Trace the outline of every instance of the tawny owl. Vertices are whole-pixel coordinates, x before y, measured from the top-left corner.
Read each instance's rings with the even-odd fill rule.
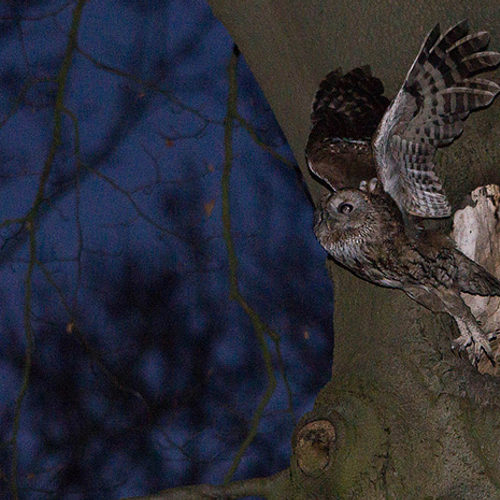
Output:
[[[383,95],[383,87],[379,80],[373,77],[368,67],[358,68],[343,76],[340,70],[330,73],[321,84],[313,103],[311,132],[306,150],[308,168],[333,188],[333,193],[321,201],[315,216],[315,233],[323,246],[334,259],[357,275],[379,285],[401,289],[418,302],[435,312],[445,312],[453,316],[460,331],[460,337],[453,342],[458,349],[467,351],[471,360],[477,363],[482,351],[491,357],[491,349],[487,337],[460,296],[460,292],[482,295],[500,295],[500,282],[454,247],[449,239],[412,235],[406,228],[403,217],[440,218],[450,216],[450,206],[434,168],[433,159],[436,148],[449,144],[462,132],[463,122],[471,111],[489,105],[500,90],[498,84],[475,75],[500,63],[500,54],[485,50],[490,40],[486,31],[468,35],[468,24],[464,20],[440,36],[439,24],[428,35],[399,92],[390,105]],[[364,190],[355,189],[361,184]]]

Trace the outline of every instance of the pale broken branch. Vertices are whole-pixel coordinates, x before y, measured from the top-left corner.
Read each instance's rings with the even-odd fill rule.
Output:
[[[454,218],[454,226],[452,236],[460,250],[470,258],[482,266],[493,275],[500,279],[500,187],[496,185],[487,185],[476,189],[471,194],[471,204],[456,212]],[[462,294],[462,297],[486,333],[498,332],[500,328],[500,297],[484,297],[476,295]],[[479,372],[500,376],[500,368],[498,360],[495,366],[485,360],[478,365]],[[492,344],[496,351],[497,359],[500,352],[498,342]]]

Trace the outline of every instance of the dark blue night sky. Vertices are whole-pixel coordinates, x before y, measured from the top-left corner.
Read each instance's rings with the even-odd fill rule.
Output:
[[[229,256],[223,235],[221,182],[224,162],[224,121],[227,109],[228,81],[226,70],[234,47],[230,37],[202,0],[87,0],[77,26],[74,13],[83,2],[38,0],[0,5],[1,53],[0,132],[0,255],[2,332],[0,336],[0,498],[45,499],[98,500],[145,494],[171,487],[202,482],[222,483],[251,427],[252,418],[266,390],[268,380],[262,349],[248,314],[229,297]],[[332,347],[332,289],[325,270],[325,254],[312,234],[312,209],[289,147],[244,59],[238,58],[238,110],[260,140],[286,161],[281,161],[264,150],[242,125],[236,122],[230,192],[232,234],[238,261],[238,283],[242,296],[274,333],[265,333],[265,344],[271,355],[277,387],[259,423],[258,432],[233,477],[237,479],[268,475],[288,466],[293,423],[313,405],[316,394],[329,377]],[[62,106],[58,101],[72,24],[79,30],[66,77]],[[59,109],[62,139],[52,160],[50,156]],[[25,395],[26,353],[32,353]],[[45,171],[48,175],[42,196],[38,195]],[[30,350],[28,340],[32,329],[34,344]]]

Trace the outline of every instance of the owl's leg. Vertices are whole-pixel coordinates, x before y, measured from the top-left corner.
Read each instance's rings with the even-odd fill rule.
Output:
[[[483,353],[493,362],[493,353],[487,336],[480,326],[469,308],[462,300],[458,292],[452,289],[438,288],[439,295],[448,313],[455,319],[461,335],[453,341],[452,348],[458,350],[459,353],[467,350],[470,361],[474,364],[478,363]]]
[[[473,364],[477,364],[483,353],[487,355],[490,360],[493,360],[493,353],[486,334],[482,330],[469,308],[463,301],[460,296],[458,290],[442,287],[430,288],[413,286],[405,288],[405,292],[412,298],[428,309],[434,312],[446,312],[454,318],[460,332],[460,336],[452,342],[452,348],[460,353],[467,351],[470,360]]]
[[[453,341],[452,348],[458,350],[459,353],[467,351],[469,356],[470,361],[474,364],[478,363],[483,352],[493,361],[493,353],[487,337],[475,321],[469,321],[465,320],[461,317],[454,317],[461,335]]]

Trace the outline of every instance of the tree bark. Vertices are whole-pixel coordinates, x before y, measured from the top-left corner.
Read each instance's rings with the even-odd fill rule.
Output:
[[[444,500],[500,499],[500,387],[497,378],[480,373],[466,361],[451,354],[450,341],[458,335],[454,323],[447,316],[432,314],[397,291],[384,289],[357,279],[348,272],[330,263],[328,268],[334,283],[335,309],[334,319],[335,347],[331,381],[320,391],[313,411],[300,421],[293,436],[293,450],[288,481],[281,481],[269,498]],[[250,3],[240,0],[209,0],[215,15],[225,24],[259,82],[295,154],[315,201],[324,189],[312,179],[303,162],[303,152],[309,129],[309,106],[319,80],[332,69],[341,66],[346,70],[369,63],[375,76],[381,77],[390,98],[397,92],[427,32],[439,21],[443,30],[468,16],[472,31],[487,30],[491,35],[493,48],[500,48],[500,10],[495,0],[475,3],[473,13],[467,0],[422,3],[405,0],[351,2],[315,0],[258,0]],[[464,205],[475,186],[500,182],[499,108],[497,104],[468,118],[463,137],[437,155],[438,165],[445,180],[445,188],[455,208]]]

